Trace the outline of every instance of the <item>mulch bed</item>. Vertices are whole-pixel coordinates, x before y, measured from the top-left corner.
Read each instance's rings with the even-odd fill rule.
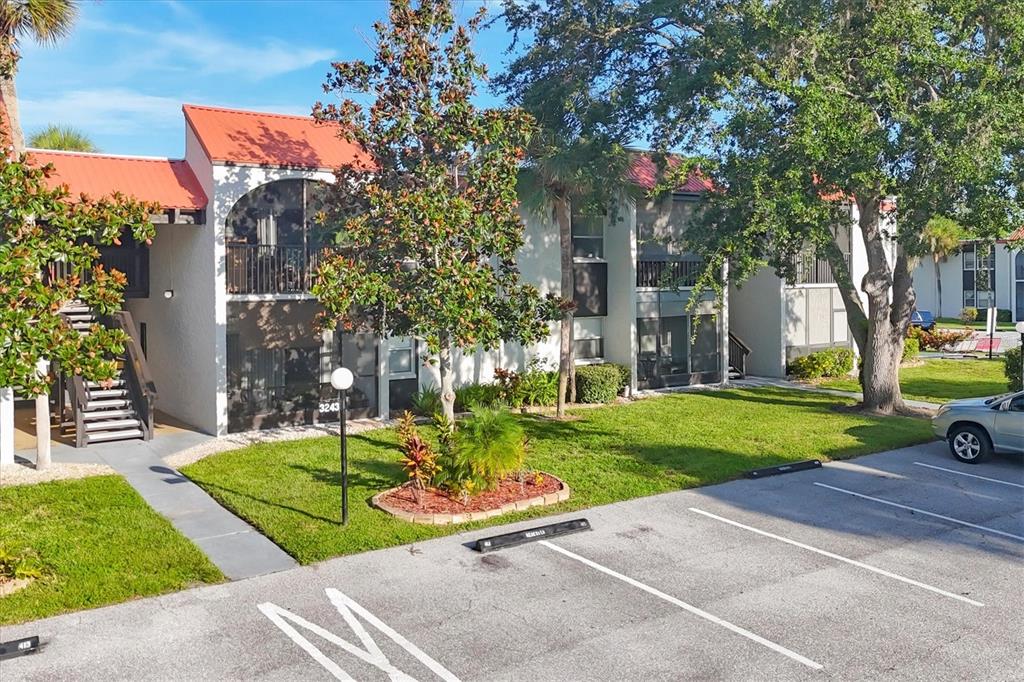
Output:
[[[504,478],[494,490],[487,491],[471,496],[465,505],[458,499],[453,499],[441,491],[429,489],[420,492],[420,502],[416,503],[414,490],[407,484],[386,493],[380,501],[393,508],[416,514],[463,514],[498,509],[505,505],[559,491],[562,487],[561,481],[546,473],[540,473],[541,482],[536,484],[534,474],[528,474],[522,486],[516,477]]]

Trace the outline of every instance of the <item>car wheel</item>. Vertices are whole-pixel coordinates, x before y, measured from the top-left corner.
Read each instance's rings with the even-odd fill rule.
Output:
[[[950,432],[948,439],[950,449],[954,457],[961,462],[973,464],[980,462],[991,454],[992,448],[987,435],[984,430],[979,427],[971,425],[961,425]]]

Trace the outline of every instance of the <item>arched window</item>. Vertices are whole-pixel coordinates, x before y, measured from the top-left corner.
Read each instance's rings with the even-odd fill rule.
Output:
[[[299,179],[277,180],[261,186],[244,195],[232,208],[226,222],[228,243],[270,246],[318,246],[320,239],[314,225],[314,217],[321,208],[325,186],[321,182]]]

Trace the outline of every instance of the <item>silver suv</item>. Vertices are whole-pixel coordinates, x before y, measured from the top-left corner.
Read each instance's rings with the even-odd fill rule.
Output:
[[[978,463],[994,451],[1024,453],[1024,391],[992,397],[956,400],[942,406],[932,419],[934,434],[948,442],[951,451],[955,458],[966,463]]]

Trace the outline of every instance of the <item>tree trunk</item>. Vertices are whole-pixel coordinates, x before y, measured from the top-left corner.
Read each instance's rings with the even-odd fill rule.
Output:
[[[862,281],[861,287],[868,299],[866,344],[862,350],[863,407],[866,411],[884,414],[891,414],[902,407],[903,403],[899,381],[899,367],[902,356],[903,341],[915,299],[910,276],[910,260],[901,252],[891,269],[886,253],[885,236],[880,224],[881,217],[880,210],[881,197],[869,197],[858,201],[860,213],[860,225],[868,262],[868,270]]]
[[[453,384],[454,380],[451,353],[451,345],[448,337],[443,337],[439,353],[439,362],[440,388],[443,414],[449,421],[453,428],[455,423],[455,413],[454,409],[455,399]]]
[[[935,273],[937,300],[937,309],[934,316],[937,318],[942,316],[941,294],[941,279],[940,258],[938,254],[933,255],[933,260]]]
[[[20,118],[14,77],[0,80],[0,114],[4,128],[3,133],[10,136],[9,144],[13,147],[15,157],[25,151],[24,135],[20,125]]]
[[[567,397],[570,402],[575,400],[573,337],[573,308],[566,304],[572,301],[574,288],[570,206],[566,196],[555,196],[553,210],[555,219],[559,232],[561,278],[560,285],[560,296],[563,300],[563,311],[560,323],[559,388],[557,406],[557,417],[564,417]]]

